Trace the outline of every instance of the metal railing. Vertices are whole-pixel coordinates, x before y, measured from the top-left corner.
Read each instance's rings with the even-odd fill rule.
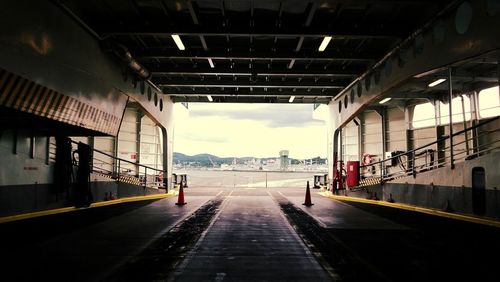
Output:
[[[152,188],[165,189],[164,177],[167,177],[167,172],[161,169],[151,167],[116,157],[111,154],[92,148],[92,172],[97,173],[105,177],[121,182]],[[78,165],[78,159],[77,154],[73,154],[77,150],[73,148],[72,153],[75,158],[73,163],[74,167]],[[50,155],[50,160],[55,162],[55,150],[51,150]],[[57,144],[51,142],[50,144],[54,149]],[[71,144],[78,144],[78,142],[71,140]]]
[[[165,188],[163,178],[167,176],[166,172],[163,170],[151,167],[116,157],[108,153],[96,149],[92,149],[93,153],[93,160],[92,171],[100,174],[107,175],[116,180],[146,187],[157,188]]]
[[[500,149],[500,138],[493,134],[500,132],[500,127],[489,129],[484,127],[494,121],[497,121],[500,117],[495,117],[481,121],[475,125],[452,134],[452,138],[456,138],[461,137],[463,140],[456,142],[452,142],[452,147],[449,146],[450,135],[444,136],[434,141],[405,152],[399,152],[390,158],[385,159],[360,166],[360,170],[363,180],[368,179],[376,179],[377,181],[369,181],[370,185],[377,183],[381,183],[402,177],[411,175],[415,176],[419,173],[454,164],[478,157],[494,150]]]

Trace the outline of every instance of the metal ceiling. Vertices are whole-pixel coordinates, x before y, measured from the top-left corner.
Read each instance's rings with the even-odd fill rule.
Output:
[[[62,7],[102,40],[111,40],[125,46],[136,60],[151,73],[151,81],[176,102],[207,102],[207,95],[211,95],[214,102],[279,103],[288,103],[290,96],[295,96],[293,103],[326,103],[399,43],[445,7],[451,1],[443,0],[422,0],[355,1],[349,0],[323,1],[279,1],[267,0],[239,1],[201,0],[197,1],[137,0],[93,0],[89,1],[67,0],[57,2]],[[325,35],[333,37],[324,52],[317,51]],[[180,51],[172,38],[173,33],[179,35],[186,49]]]
[[[486,88],[493,87],[498,85],[498,60],[500,53],[499,51],[493,51],[468,60],[455,63],[448,66],[451,70],[451,78],[453,95],[455,96],[481,90]],[[437,70],[431,73],[421,77],[413,77],[410,81],[393,91],[384,97],[391,98],[390,102],[385,103],[385,105],[399,106],[403,107],[410,104],[417,104],[432,101],[436,99],[444,102],[448,100],[449,90],[448,83],[441,83],[435,86],[429,86],[430,83],[440,79],[448,80],[450,75],[448,68],[441,70]],[[381,106],[377,104],[372,104],[374,108]]]

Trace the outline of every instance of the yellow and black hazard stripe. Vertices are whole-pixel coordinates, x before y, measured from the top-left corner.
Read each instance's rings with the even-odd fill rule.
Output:
[[[137,177],[133,176],[125,175],[121,175],[119,179],[119,182],[122,182],[135,185],[139,185],[141,184],[139,179]],[[94,173],[106,178],[112,179],[113,180],[117,180],[117,178],[110,174],[99,172],[95,171]]]
[[[95,171],[92,173],[97,174],[100,176],[111,179],[115,179],[112,174],[100,172],[99,171]]]
[[[0,68],[0,107],[5,107],[10,108],[70,124],[101,132],[112,135],[116,135],[119,129],[120,122],[120,118],[78,100],[79,99],[64,95],[52,89],[48,88],[33,81]]]
[[[373,185],[377,185],[382,183],[380,182],[382,182],[380,177],[376,177],[372,178],[367,178],[360,180],[358,188],[359,187],[363,187]],[[402,178],[406,177],[406,175],[402,175],[400,176],[395,177],[388,179],[390,180],[383,180],[383,182],[387,182],[388,181]]]
[[[140,180],[138,178],[131,176],[120,176],[119,181],[122,182],[135,185],[140,185]]]
[[[381,183],[381,178],[377,177],[375,178],[367,178],[360,180],[359,185],[359,187],[363,187],[373,185],[377,185]]]

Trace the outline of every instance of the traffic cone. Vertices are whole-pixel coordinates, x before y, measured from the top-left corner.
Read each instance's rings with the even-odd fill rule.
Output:
[[[183,185],[181,181],[180,188],[178,196],[178,202],[174,204],[177,205],[183,205],[187,204],[184,200],[184,196]]]
[[[306,206],[310,206],[314,205],[311,201],[310,189],[309,182],[310,181],[307,181],[307,185],[305,199],[305,203],[302,204]]]

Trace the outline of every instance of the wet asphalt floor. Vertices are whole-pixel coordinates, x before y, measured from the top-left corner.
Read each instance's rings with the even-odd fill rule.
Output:
[[[0,225],[2,255],[6,263],[2,264],[3,281],[49,280],[54,281],[362,281],[449,281],[498,281],[496,270],[500,248],[500,231],[495,228],[380,206],[342,202],[322,197],[312,190],[313,207],[303,207],[305,188],[246,188],[226,189],[191,187],[185,190],[187,205],[175,206],[176,198],[83,210],[79,212],[9,223]]]

